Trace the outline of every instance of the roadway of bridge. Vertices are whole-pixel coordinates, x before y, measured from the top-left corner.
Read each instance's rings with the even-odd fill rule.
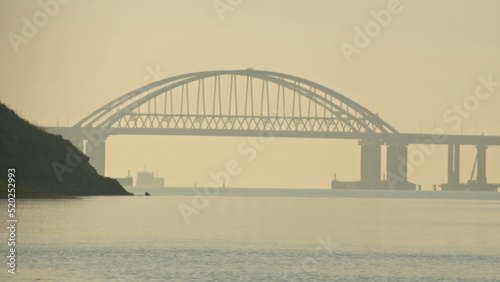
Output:
[[[270,131],[248,130],[235,130],[227,129],[223,130],[207,129],[172,129],[150,128],[112,128],[108,129],[77,127],[44,127],[48,132],[61,135],[66,138],[70,136],[75,137],[79,136],[86,140],[85,135],[100,133],[107,136],[116,135],[173,135],[198,136],[258,137],[259,136],[267,137],[271,136],[279,138],[318,138],[341,139],[366,140],[377,140],[382,143],[389,144],[393,143],[402,144],[442,144],[475,145],[500,146],[500,136],[467,135],[437,134],[391,133],[370,133],[348,132],[311,132],[289,131]]]

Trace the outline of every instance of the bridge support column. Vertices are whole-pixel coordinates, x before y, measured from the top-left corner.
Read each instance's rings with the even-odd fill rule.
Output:
[[[449,144],[448,153],[448,184],[451,185],[457,185],[459,184],[460,172],[460,145],[458,144]]]
[[[486,170],[486,152],[487,146],[483,145],[478,145],[477,148],[477,176],[476,180],[478,184],[485,184],[487,183]]]
[[[401,144],[389,144],[387,147],[387,177],[396,177],[403,182],[407,182],[407,168],[408,170],[407,160],[408,152],[407,145]]]
[[[97,173],[104,176],[105,174],[105,144],[106,140],[103,140],[102,142],[90,144],[87,140],[85,148],[85,152],[89,157],[89,161],[92,166],[96,169]]]
[[[416,190],[416,185],[412,183],[408,182],[408,144],[388,144],[387,149],[387,179],[386,183],[389,189],[394,190]]]
[[[372,186],[380,186],[381,174],[381,142],[374,140],[363,140],[358,142],[359,145],[361,145],[361,182],[367,183],[369,188],[376,188]]]

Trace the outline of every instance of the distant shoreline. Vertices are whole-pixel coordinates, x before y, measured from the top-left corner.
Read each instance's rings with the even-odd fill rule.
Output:
[[[392,199],[425,199],[448,200],[487,200],[500,201],[500,193],[496,192],[473,192],[429,191],[401,191],[379,190],[343,190],[321,189],[275,188],[220,188],[217,196],[242,197],[304,197],[327,198],[369,198]],[[127,190],[137,195],[144,195],[145,192],[149,192],[153,196],[196,196],[195,189],[202,192],[204,187],[126,187]]]

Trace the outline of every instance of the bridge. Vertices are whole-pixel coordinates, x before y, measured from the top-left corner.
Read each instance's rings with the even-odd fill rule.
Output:
[[[361,150],[361,176],[359,182],[332,183],[332,188],[364,188],[368,187],[415,190],[415,186],[407,180],[408,146],[414,144],[448,145],[448,183],[442,185],[443,190],[481,190],[496,191],[500,185],[488,184],[486,176],[486,147],[500,145],[500,136],[451,135],[437,134],[411,134],[399,132],[378,116],[349,98],[331,89],[303,78],[275,72],[247,69],[197,72],[175,76],[154,82],[118,97],[93,112],[71,127],[46,127],[47,131],[61,135],[71,141],[83,152],[89,155],[91,162],[99,173],[105,174],[105,156],[106,138],[111,135],[186,135],[209,136],[260,136],[269,135],[286,138],[322,138],[358,140]],[[466,145],[477,146],[475,177],[469,184],[459,184],[460,158],[460,147]],[[387,146],[387,179],[381,179],[381,146]]]

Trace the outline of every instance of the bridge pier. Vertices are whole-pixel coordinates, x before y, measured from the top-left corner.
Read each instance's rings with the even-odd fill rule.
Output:
[[[448,147],[448,184],[451,185],[457,185],[459,184],[460,172],[460,145],[458,144],[449,144]]]
[[[387,177],[386,184],[388,189],[395,190],[416,190],[416,185],[412,183],[408,182],[408,145],[399,143],[389,143],[387,146]]]
[[[407,163],[408,149],[406,144],[388,144],[387,149],[387,175],[388,179],[391,177],[397,178],[400,182],[407,182],[407,173],[408,167]]]
[[[460,144],[449,144],[448,153],[448,183],[441,185],[443,191],[497,191],[500,184],[487,184],[486,167],[486,152],[487,146],[483,144],[476,145],[477,153],[476,161],[471,179],[466,183],[460,183],[459,173],[460,169]],[[474,180],[474,169],[476,172],[476,177]]]
[[[89,161],[92,166],[96,169],[97,173],[104,176],[105,174],[105,144],[106,140],[103,140],[102,142],[90,144],[89,140],[88,142],[87,140],[85,148],[85,152],[89,157]]]
[[[359,145],[361,145],[361,182],[366,183],[371,186],[379,186],[381,178],[381,143],[377,140],[363,140],[358,142]],[[366,187],[369,188],[377,188],[375,187]]]
[[[470,180],[467,184],[469,191],[486,191],[497,192],[500,184],[487,184],[486,167],[486,153],[487,145],[478,145],[477,147],[476,168],[475,166],[477,172],[475,180]]]
[[[448,182],[441,186],[443,191],[463,191],[467,190],[467,184],[460,184],[460,144],[448,144]]]

